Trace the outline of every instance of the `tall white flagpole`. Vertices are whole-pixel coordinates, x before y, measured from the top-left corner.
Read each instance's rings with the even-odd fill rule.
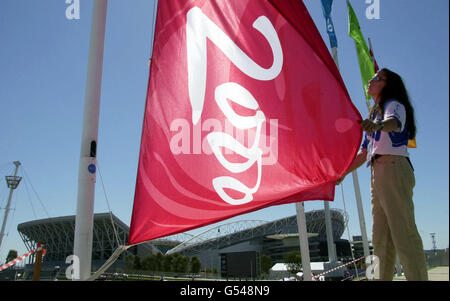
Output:
[[[362,238],[363,244],[364,257],[367,258],[370,256],[369,246],[368,241],[365,222],[361,196],[359,183],[358,179],[357,172],[355,169],[352,173],[352,175],[356,200],[359,218],[361,234]]]
[[[352,176],[354,187],[355,195],[357,206],[359,218],[361,234],[363,243],[363,247],[364,255],[367,259],[370,254],[368,241],[366,229],[364,213],[363,210],[361,194],[360,189],[359,182],[356,169],[352,172]],[[332,55],[337,67],[339,68],[337,52],[337,48],[333,46],[332,51]]]
[[[107,8],[107,0],[95,0],[93,6],[92,22],[91,27],[87,77],[86,84],[84,113],[82,135],[80,160],[79,164],[78,185],[77,210],[75,224],[74,249],[74,254],[79,261],[79,271],[80,279],[73,280],[86,280],[90,277],[92,256],[93,220],[94,203],[97,162],[96,158],[101,89],[106,20]]]
[[[331,263],[336,263],[337,261],[337,257],[336,250],[334,242],[333,232],[331,218],[331,214],[330,210],[329,201],[324,201],[325,224],[326,228],[327,240],[327,245],[329,261]],[[332,50],[332,56],[335,63],[339,70],[339,68],[337,51],[337,47],[333,47]]]
[[[333,263],[337,262],[337,256],[334,241],[332,224],[331,219],[331,213],[330,208],[329,201],[323,201],[324,205],[324,215],[326,229],[327,243],[328,254],[329,262]]]
[[[302,267],[303,271],[303,281],[312,281],[311,265],[310,261],[309,246],[307,234],[307,230],[306,221],[303,202],[297,202],[296,204],[297,222],[299,234],[300,247]]]

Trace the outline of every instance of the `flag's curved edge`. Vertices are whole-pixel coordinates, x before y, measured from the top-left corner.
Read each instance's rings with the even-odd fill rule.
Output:
[[[150,59],[150,63],[148,69],[147,89],[144,108],[144,113],[142,125],[141,130],[141,134],[140,145],[139,150],[142,146],[142,142],[144,134],[144,130],[146,126],[147,122],[147,114],[145,114],[145,112],[148,106],[151,84],[151,72],[153,64],[153,58],[155,43],[154,39],[155,41],[156,32],[157,34],[159,28],[157,20],[158,20],[159,6],[159,2],[158,2],[156,10],[157,10],[155,16],[155,20],[153,41],[153,49],[151,49],[151,53],[152,57]],[[140,153],[139,153],[135,185],[134,187],[136,188],[138,183],[139,167],[140,166],[141,166],[140,162],[141,158]],[[132,213],[134,212],[135,201],[134,203],[135,195],[133,198],[133,204]],[[125,246],[130,247],[134,245],[136,244],[129,244],[129,242],[128,241],[125,245]],[[130,228],[131,230],[131,226],[133,214],[132,214],[130,224]]]
[[[113,253],[103,265],[93,274],[86,280],[90,281],[94,281],[110,267],[120,256],[124,252],[128,249],[132,247],[137,245],[142,244],[151,240],[144,240],[137,242],[131,243],[129,242],[125,245],[120,245]],[[275,203],[265,204],[259,207],[251,208],[248,210],[240,213],[225,217],[221,219],[216,221],[214,224],[233,217],[236,216],[252,212],[280,204],[286,204],[299,202],[299,200],[296,200],[296,195],[299,194],[295,194],[284,198]],[[194,229],[200,228],[207,225],[212,225],[207,222],[199,226],[199,225],[191,227],[193,228],[186,229],[170,234],[172,235],[188,231]],[[334,195],[335,185],[334,183],[328,183],[332,191],[332,195]],[[301,201],[316,200],[312,199],[306,198],[301,200]],[[159,237],[156,237],[152,240],[156,239],[167,236],[163,235]],[[325,199],[325,201],[334,201],[330,197],[329,199]],[[322,187],[325,184],[321,184]]]
[[[299,195],[303,193],[296,193],[281,199],[275,202],[262,204],[262,205],[245,210],[238,213],[227,215],[221,218],[214,221],[213,223],[206,221],[203,223],[199,224],[173,232],[169,234],[162,234],[153,238],[149,240],[138,240],[131,242],[127,242],[126,246],[131,247],[137,245],[160,238],[185,232],[196,229],[201,228],[205,226],[216,224],[222,221],[232,218],[236,216],[242,215],[263,209],[274,206],[300,202],[307,201],[312,201],[317,200],[317,198],[307,197],[303,197],[299,200]],[[321,187],[321,190],[326,191],[330,191],[330,195],[335,195],[335,182],[331,182],[321,183],[313,186]],[[333,197],[324,197],[320,200],[327,201],[334,201]]]
[[[283,16],[286,20],[304,40],[317,54],[329,71],[338,82],[349,100],[351,100],[350,96],[343,80],[340,74],[340,72],[333,59],[315,24],[302,0],[297,1],[275,0],[268,0],[268,3]],[[306,22],[312,23],[314,30],[310,32],[311,36],[306,36],[304,31],[301,30],[302,27],[298,25],[298,19],[294,19],[288,15],[288,14],[299,10],[291,9],[286,9],[286,6],[282,7],[288,3],[294,3],[299,6],[300,9],[308,13],[301,16],[306,18]],[[327,49],[326,53],[322,51],[313,45],[312,46],[310,39],[312,38],[322,44],[322,49]],[[360,120],[362,120],[361,114],[352,101],[350,101],[351,106],[356,114],[360,116]],[[363,136],[363,132],[361,128],[359,141],[361,143]],[[353,152],[353,157],[356,157],[357,152],[359,151],[359,147]],[[349,168],[352,162],[351,161],[345,169],[346,170]]]

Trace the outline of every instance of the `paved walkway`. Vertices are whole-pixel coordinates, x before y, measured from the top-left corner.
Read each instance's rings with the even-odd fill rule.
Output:
[[[442,266],[440,267],[436,267],[429,270],[428,271],[428,275],[429,281],[449,281],[449,267],[447,266]],[[406,279],[404,275],[402,276],[394,277],[393,281],[406,281]]]

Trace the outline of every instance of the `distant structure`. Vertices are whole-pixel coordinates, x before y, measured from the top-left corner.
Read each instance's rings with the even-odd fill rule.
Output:
[[[65,266],[68,265],[65,261],[68,256],[73,254],[74,244],[75,216],[73,215],[31,221],[19,224],[17,229],[19,234],[28,250],[35,249],[39,241],[44,242],[44,248],[47,250],[43,260],[43,267]],[[92,258],[92,269],[97,270],[112,254],[117,249],[118,244],[125,245],[128,241],[129,227],[114,215],[107,213],[99,213],[94,215],[93,243]],[[162,253],[171,248],[181,243],[180,238],[171,238],[169,237],[161,240],[155,240],[150,243],[144,243],[133,247],[124,252],[116,262],[113,267],[125,267],[125,257],[128,255],[138,255],[143,258],[149,254]],[[34,263],[34,256],[30,256],[28,264]],[[185,240],[191,237],[184,235],[181,239]]]
[[[437,246],[435,238],[435,234],[437,233],[430,233],[430,234],[432,241],[432,249],[435,254],[437,251]]]
[[[177,253],[184,256],[197,256],[200,260],[203,268],[211,271],[215,269],[224,277],[234,276],[253,277],[260,275],[261,256],[265,255],[270,257],[273,263],[283,262],[287,253],[300,251],[298,235],[297,219],[295,215],[270,222],[255,220],[238,221],[220,225],[194,236],[187,233],[182,233],[154,240],[134,246],[121,255],[110,269],[126,267],[125,259],[127,255],[137,255],[143,259],[148,255],[157,253],[168,254]],[[75,216],[64,216],[26,222],[18,225],[18,232],[28,250],[34,249],[39,241],[44,242],[46,253],[43,262],[43,267],[52,268],[57,266],[62,267],[70,265],[64,261],[68,256],[73,254],[74,242]],[[94,215],[92,262],[92,270],[98,270],[119,246],[128,243],[129,227],[112,214],[108,213],[99,213]],[[328,261],[328,253],[324,209],[305,212],[311,260],[318,262]],[[343,210],[330,209],[333,228],[333,240],[336,246],[338,259],[342,261],[348,261],[352,259],[350,242],[341,238],[348,221],[347,215]],[[32,264],[35,260],[31,255],[28,264]]]
[[[282,263],[286,255],[292,252],[300,252],[297,222],[296,215],[269,222],[253,220],[240,221],[218,226],[199,234],[168,251],[168,254],[177,253],[184,256],[196,256],[201,260],[202,267],[206,267],[210,270],[216,269],[224,277],[241,277],[245,278],[257,276],[261,273],[260,268],[260,259],[262,255],[270,256],[272,263]],[[305,213],[311,261],[315,262],[328,261],[328,253],[324,210],[315,210]],[[348,219],[347,215],[343,210],[330,209],[333,228],[333,240],[336,246],[337,256],[340,261],[348,261],[352,259],[350,242],[340,238],[344,232]]]
[[[18,169],[21,164],[20,161],[14,161],[13,163],[16,167],[15,171],[14,176],[5,176],[8,188],[10,188],[10,191],[7,203],[5,210],[5,214],[3,220],[3,221],[0,232],[0,247],[2,244],[2,242],[5,235],[5,232],[8,216],[10,209],[13,192],[16,189],[20,182],[22,178],[17,176]]]
[[[362,236],[360,235],[356,236],[353,236],[352,239],[351,243],[352,247],[353,255],[355,258],[356,259],[363,257],[364,257],[364,254]],[[370,254],[373,254],[373,248],[370,244],[369,246],[369,250]]]

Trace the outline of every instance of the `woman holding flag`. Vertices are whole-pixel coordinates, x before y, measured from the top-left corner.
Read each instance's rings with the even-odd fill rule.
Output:
[[[373,218],[372,237],[374,253],[379,258],[380,280],[391,281],[393,277],[396,256],[397,252],[407,280],[420,281],[428,280],[425,255],[423,249],[423,244],[415,223],[413,202],[412,197],[415,184],[414,169],[409,159],[408,146],[408,140],[415,138],[416,130],[413,109],[403,82],[399,75],[387,69],[381,69],[370,81],[367,91],[372,97],[375,102],[369,113],[370,118],[361,122],[361,126],[366,133],[362,147],[348,171],[336,183],[340,184],[346,175],[359,167],[367,161],[371,168],[372,214]]]

